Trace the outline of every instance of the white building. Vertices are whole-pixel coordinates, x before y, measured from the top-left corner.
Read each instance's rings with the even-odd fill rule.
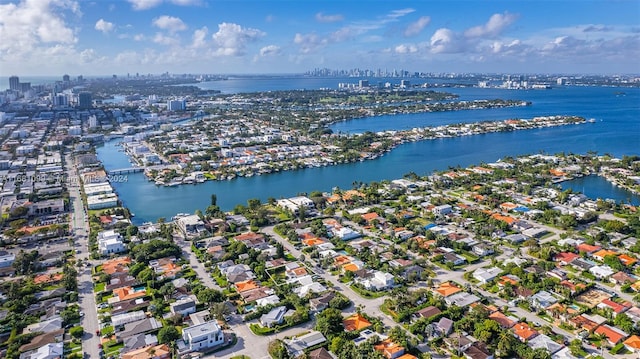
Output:
[[[87,196],[87,202],[88,208],[91,210],[109,208],[118,206],[118,198],[116,194],[111,193],[109,194],[98,195],[92,196]]]
[[[120,253],[126,250],[121,236],[113,230],[99,232],[97,237],[98,243],[99,251],[101,255],[109,255],[115,253]]]
[[[186,347],[184,351],[198,351],[212,348],[224,343],[224,333],[216,321],[211,321],[183,329],[182,338]]]
[[[303,196],[293,197],[285,199],[281,199],[276,202],[279,207],[285,208],[289,210],[294,213],[298,213],[300,207],[303,207],[307,209],[311,209],[314,208],[314,202],[310,199],[306,197]]]
[[[473,274],[474,278],[479,281],[483,284],[485,284],[495,279],[502,271],[501,269],[496,267],[485,269],[487,268],[480,268],[476,270]]]

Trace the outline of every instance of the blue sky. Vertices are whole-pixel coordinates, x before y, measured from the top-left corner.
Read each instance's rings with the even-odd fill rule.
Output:
[[[305,0],[289,1],[123,0],[118,1],[32,0],[0,0],[0,76],[19,75],[97,75],[135,73],[295,73],[317,68],[346,69],[354,68],[393,69],[428,72],[594,73],[640,73],[640,1],[518,1],[382,1],[321,1]]]

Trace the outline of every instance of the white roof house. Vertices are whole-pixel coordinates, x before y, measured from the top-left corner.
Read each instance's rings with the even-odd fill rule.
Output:
[[[485,284],[491,281],[497,277],[502,271],[502,269],[495,267],[491,267],[493,268],[480,268],[475,271],[474,270],[473,277],[482,283]]]

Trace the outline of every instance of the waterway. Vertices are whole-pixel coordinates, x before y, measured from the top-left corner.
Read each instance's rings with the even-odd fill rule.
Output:
[[[571,189],[574,192],[580,192],[592,199],[612,199],[618,202],[626,203],[634,205],[640,205],[640,195],[635,194],[625,189],[616,186],[602,177],[597,175],[589,175],[560,183],[563,190]]]
[[[209,181],[203,184],[168,187],[159,187],[146,180],[143,174],[129,174],[127,182],[113,184],[121,200],[136,216],[134,222],[154,221],[161,217],[169,218],[179,212],[192,213],[197,209],[205,209],[209,204],[210,194],[216,193],[219,207],[229,211],[238,204],[246,204],[248,199],[258,198],[265,202],[269,197],[280,198],[316,190],[329,191],[334,187],[351,188],[354,183],[399,178],[410,172],[424,175],[452,167],[495,161],[500,158],[531,153],[557,153],[561,152],[584,153],[591,151],[618,156],[637,154],[640,147],[640,89],[628,89],[585,87],[567,87],[562,89],[527,91],[516,91],[492,89],[454,88],[445,90],[457,93],[465,100],[485,98],[508,98],[532,101],[533,105],[525,108],[513,108],[489,110],[476,110],[377,117],[338,123],[332,127],[334,131],[353,132],[399,129],[465,122],[514,118],[528,118],[541,115],[577,115],[596,119],[595,123],[433,140],[404,144],[376,160],[327,167],[306,169],[225,181]],[[98,148],[98,155],[107,169],[130,167],[129,160],[113,141]],[[265,82],[264,87],[300,88],[297,82],[287,84],[286,79],[279,82],[272,79],[270,83]],[[234,92],[249,92],[250,88],[234,88]],[[624,91],[625,95],[616,95],[616,91]]]

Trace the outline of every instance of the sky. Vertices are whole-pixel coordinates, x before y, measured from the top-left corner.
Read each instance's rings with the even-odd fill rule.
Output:
[[[262,0],[258,1],[154,0],[83,1],[69,0],[0,0],[0,76],[21,75],[101,75],[135,73],[220,74],[297,73],[318,68],[343,69],[404,69],[412,72],[481,73],[575,73],[603,74],[640,73],[640,0],[553,0],[418,1],[356,0]]]

